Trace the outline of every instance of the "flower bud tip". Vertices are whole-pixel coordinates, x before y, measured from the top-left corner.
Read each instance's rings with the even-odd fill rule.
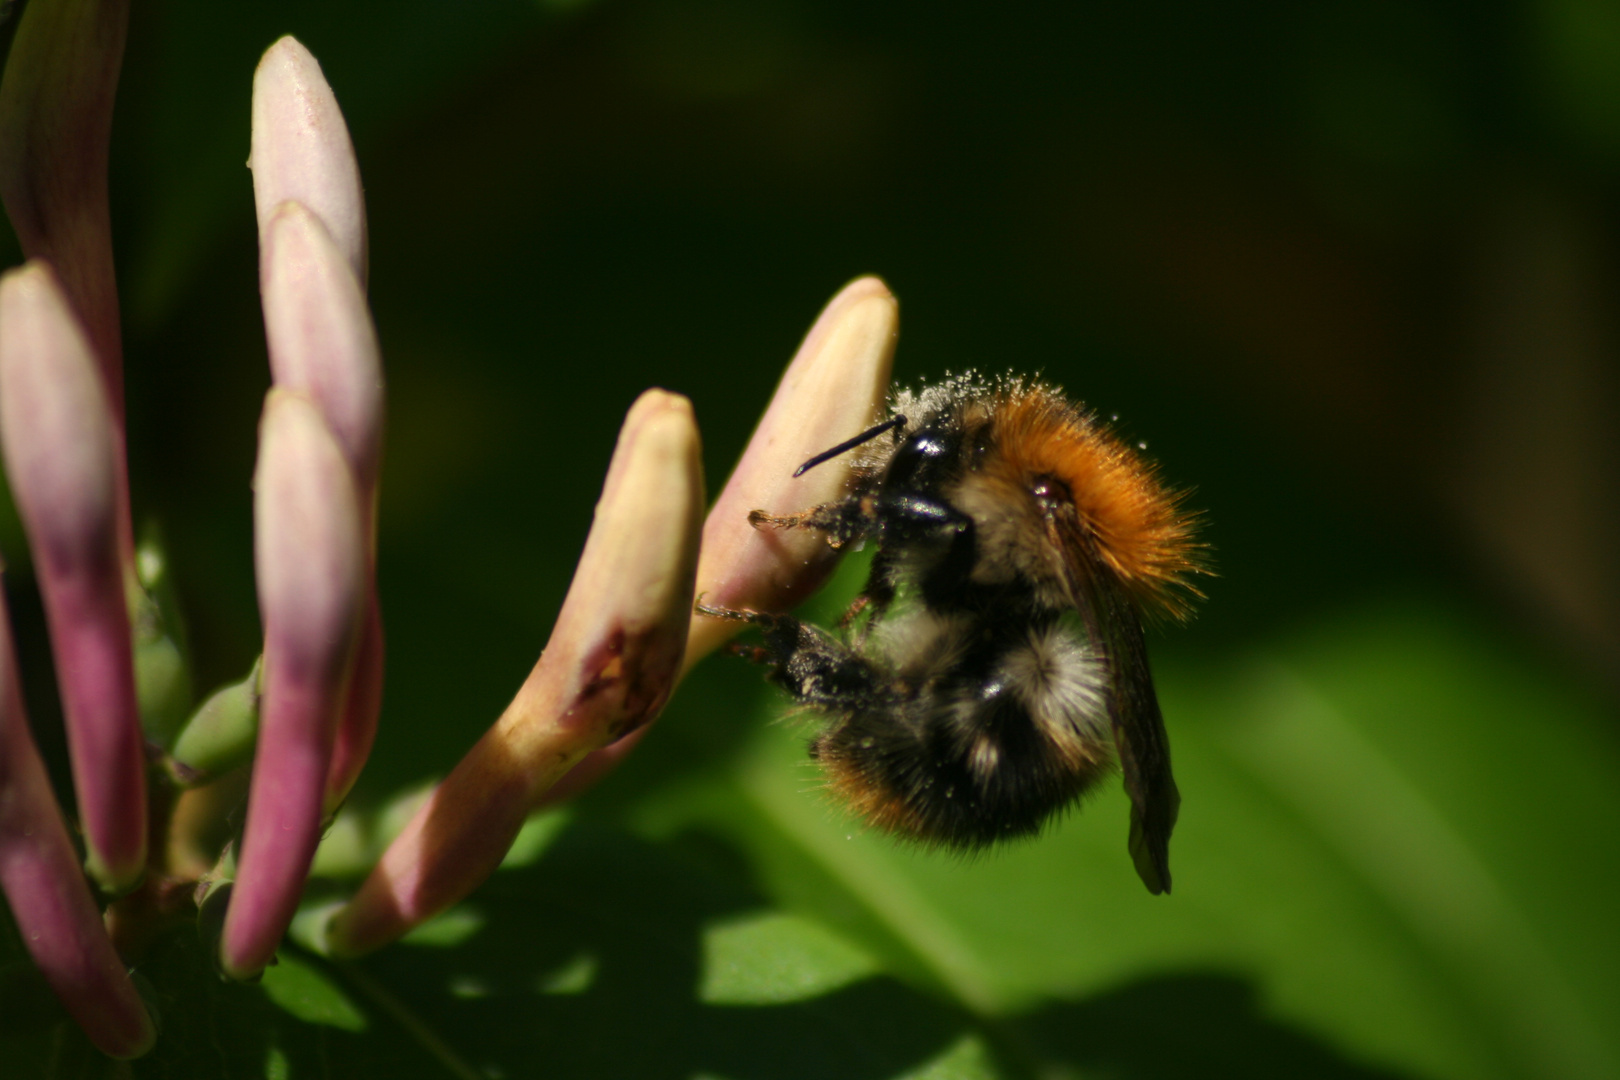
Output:
[[[317,61],[301,43],[287,35],[272,45],[262,58],[254,77],[252,112],[252,146],[250,158],[260,230],[263,234],[277,205],[293,199],[308,207],[330,232],[361,283],[367,276],[367,227],[359,171],[343,115]]]

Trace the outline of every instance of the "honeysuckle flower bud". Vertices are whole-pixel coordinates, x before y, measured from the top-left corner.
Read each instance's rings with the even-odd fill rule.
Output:
[[[632,407],[623,426],[582,557],[547,648],[506,712],[425,802],[353,898],[328,924],[327,946],[338,954],[359,954],[383,945],[465,896],[495,870],[539,797],[587,753],[614,741],[649,721],[666,702],[682,662],[693,598],[703,498],[699,440],[688,401],[670,393],[649,390]]]
[[[21,939],[53,990],[96,1047],[115,1058],[139,1057],[152,1045],[156,1033],[152,1020],[113,947],[83,877],[29,729],[19,684],[8,615],[0,598],[0,883]]]
[[[795,479],[795,470],[810,457],[865,429],[881,414],[887,394],[898,331],[898,304],[881,279],[869,276],[852,281],[828,303],[801,344],[734,471],[706,519],[697,578],[697,594],[712,606],[770,611],[790,610],[826,581],[837,556],[812,530],[756,530],[747,523],[750,510],[788,513],[838,499],[849,481],[849,460],[834,460]],[[571,798],[614,768],[639,742],[640,732],[591,755],[548,793],[546,804]],[[737,631],[738,623],[694,614],[688,640],[686,670]]]
[[[898,331],[898,305],[883,281],[870,275],[851,282],[828,303],[800,346],[738,464],[706,520],[697,586],[709,606],[781,612],[799,604],[823,584],[836,562],[836,554],[814,530],[759,530],[748,525],[751,510],[786,514],[835,500],[847,492],[850,462],[841,458],[796,477],[795,470],[812,456],[871,426],[886,401]],[[737,631],[736,622],[695,615],[687,649],[691,662],[702,657]]]
[[[367,563],[362,512],[348,460],[311,400],[286,390],[271,389],[261,423],[260,452],[255,475],[255,561],[265,640],[261,718],[241,854],[220,948],[221,968],[234,978],[254,978],[270,960],[294,912],[320,834],[327,770],[364,614]]]
[[[299,202],[283,202],[262,233],[261,286],[272,373],[277,386],[307,395],[319,408],[354,471],[361,506],[365,509],[367,560],[374,560],[375,535],[374,516],[383,427],[383,382],[379,350],[362,289],[352,269],[319,219]],[[373,742],[382,699],[383,639],[379,606],[368,568],[365,625],[344,714],[335,743],[325,797],[326,811],[334,812],[358,776]]]
[[[368,508],[368,549],[374,561],[376,480],[380,461],[383,406],[380,357],[364,298],[367,232],[358,168],[343,117],[316,61],[297,40],[285,36],[267,51],[255,75],[251,158],[261,241],[261,283],[273,375],[276,385],[306,393],[319,405],[355,469],[362,505]],[[328,812],[342,803],[369,755],[381,706],[384,650],[380,611],[374,587],[370,587],[366,624],[332,758],[326,800]]]
[[[281,38],[265,53],[255,74],[252,110],[252,146],[249,163],[252,170],[261,237],[265,233],[279,206],[289,200],[303,204],[324,224],[362,284],[367,278],[367,227],[360,178],[347,127],[317,61],[302,44],[289,36]]]
[[[53,273],[42,263],[35,261],[0,278],[0,439],[14,496],[26,528],[49,623],[90,870],[103,887],[118,892],[133,884],[142,874],[147,847],[144,760],[132,665],[130,631],[118,542],[117,435],[106,394],[88,344]]]
[[[176,782],[183,786],[206,782],[250,760],[257,737],[262,689],[262,658],[244,680],[219,689],[204,702],[182,727],[168,755],[168,763]]]
[[[112,114],[127,27],[128,0],[52,0],[28,4],[10,50],[0,88],[0,195],[26,256],[43,259],[55,267],[94,348],[120,432],[122,428],[121,346],[108,205],[108,153]]]
[[[298,202],[284,202],[276,208],[262,234],[261,287],[270,362],[275,385],[305,395],[318,407],[352,467],[363,504],[368,506],[379,468],[383,414],[383,381],[378,347],[361,284],[320,219]]]

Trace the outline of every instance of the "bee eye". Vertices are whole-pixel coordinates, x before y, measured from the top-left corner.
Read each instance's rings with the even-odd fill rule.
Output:
[[[1031,492],[1041,510],[1045,513],[1050,514],[1064,507],[1072,507],[1073,501],[1069,487],[1060,480],[1051,476],[1038,476],[1031,485]]]

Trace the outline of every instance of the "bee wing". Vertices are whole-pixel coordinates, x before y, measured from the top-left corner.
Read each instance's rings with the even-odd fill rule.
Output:
[[[1113,590],[1114,611],[1103,619],[1114,690],[1111,719],[1126,789],[1133,803],[1129,846],[1137,872],[1152,894],[1170,892],[1171,878],[1168,863],[1168,843],[1179,812],[1180,796],[1172,775],[1169,744],[1147,659],[1142,626],[1136,610],[1118,590]]]
[[[1072,601],[1085,620],[1094,644],[1103,652],[1110,672],[1109,714],[1126,789],[1132,803],[1129,847],[1137,873],[1152,894],[1168,893],[1172,883],[1167,859],[1169,840],[1178,815],[1180,796],[1172,776],[1169,745],[1150,670],[1140,615],[1128,596],[1090,551],[1089,539],[1081,534],[1078,523],[1049,519],[1052,541],[1063,556],[1065,581]]]

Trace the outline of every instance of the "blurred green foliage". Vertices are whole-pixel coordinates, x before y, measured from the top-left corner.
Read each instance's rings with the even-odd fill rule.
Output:
[[[1599,1077],[1620,1075],[1620,724],[1619,338],[1620,16],[1599,0],[1021,5],[1017,8],[760,0],[563,0],[474,4],[172,1],[136,4],[115,133],[113,194],[125,318],[136,507],[164,525],[202,690],[241,676],[257,651],[248,480],[266,381],[247,156],[250,73],[276,35],[294,32],[321,60],[354,132],[372,219],[371,293],[388,372],[390,415],[379,556],[390,665],[382,733],[354,802],[360,816],[449,767],[506,703],[542,647],[585,533],[619,418],[638,390],[656,383],[695,400],[716,491],[818,305],[856,273],[880,272],[902,300],[901,380],[969,368],[1037,370],[1121,422],[1206,509],[1220,574],[1195,625],[1153,635],[1184,807],[1174,845],[1175,895],[1149,898],[1130,871],[1122,795],[1104,793],[1038,842],[970,862],[913,853],[857,831],[821,802],[796,732],[752,669],[718,658],[698,670],[639,752],[441,926],[357,965],[333,965],[291,947],[260,988],[219,985],[182,934],[143,965],[167,1026],[137,1076],[962,1077]],[[10,1058],[65,1076],[104,1071],[69,1029],[22,1017],[0,1034]],[[36,723],[48,730],[48,666],[36,609],[17,588]],[[8,508],[0,548],[15,566],[27,556]]]

